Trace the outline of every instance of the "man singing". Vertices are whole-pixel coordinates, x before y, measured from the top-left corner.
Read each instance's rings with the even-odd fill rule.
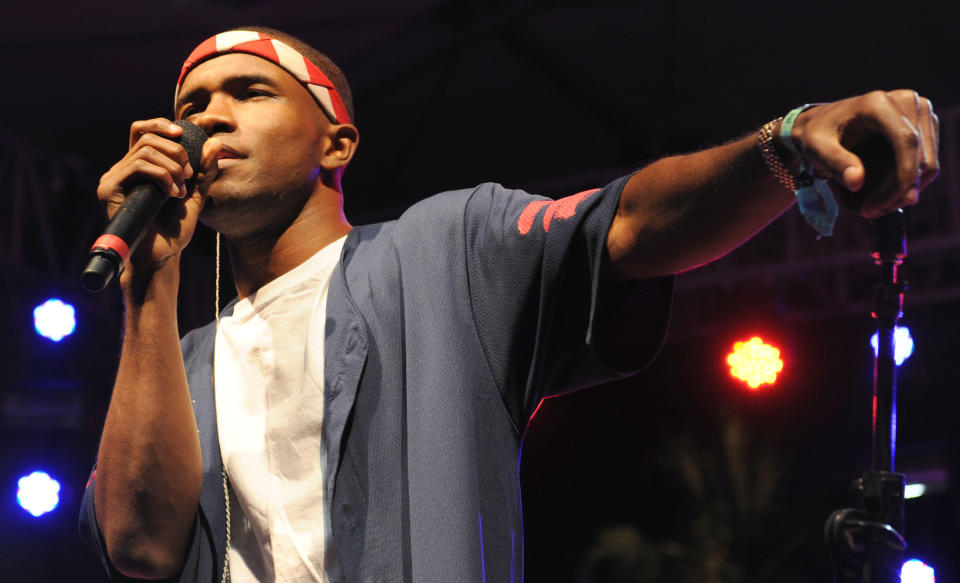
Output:
[[[201,43],[186,60],[177,84],[174,118],[192,121],[209,135],[196,169],[175,139],[183,130],[164,118],[132,123],[128,153],[102,177],[97,193],[112,216],[134,182],[154,181],[171,197],[121,275],[125,314],[122,352],[94,472],[84,497],[81,519],[84,537],[114,578],[191,581],[521,581],[524,570],[518,463],[521,436],[542,398],[622,377],[642,368],[657,352],[665,329],[674,274],[711,261],[741,244],[799,199],[800,210],[822,234],[833,228],[832,192],[859,197],[863,215],[873,218],[913,203],[937,173],[937,120],[928,100],[909,90],[879,92],[797,110],[742,138],[696,153],[665,158],[604,187],[553,200],[489,183],[427,198],[390,223],[352,227],[344,216],[341,177],[359,145],[349,88],[339,68],[315,49],[279,31],[252,27],[221,33]],[[226,241],[238,296],[215,321],[180,338],[176,317],[181,278],[180,258],[201,219]],[[851,148],[875,137],[889,142],[896,162],[875,182]]]

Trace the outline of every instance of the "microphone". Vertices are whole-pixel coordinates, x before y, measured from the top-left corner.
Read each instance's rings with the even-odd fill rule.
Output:
[[[171,197],[154,182],[147,180],[134,185],[103,233],[94,243],[90,250],[88,263],[81,277],[83,288],[95,293],[102,291],[114,277],[121,273],[127,260],[133,252],[163,205]],[[179,138],[168,138],[181,144],[186,150],[189,161],[195,172],[194,176],[186,180],[187,192],[191,190],[200,166],[201,151],[207,136],[203,130],[189,121],[181,120],[174,122],[184,129]]]

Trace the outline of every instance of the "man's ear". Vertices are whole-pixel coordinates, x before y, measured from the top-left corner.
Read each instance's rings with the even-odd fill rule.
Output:
[[[326,171],[333,171],[344,168],[348,165],[356,151],[359,137],[357,129],[353,124],[329,124],[326,128],[320,155],[319,166]]]

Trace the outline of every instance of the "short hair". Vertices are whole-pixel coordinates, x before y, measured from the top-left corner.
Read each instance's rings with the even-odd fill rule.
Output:
[[[342,70],[326,55],[300,39],[282,31],[264,26],[240,26],[232,30],[246,30],[261,33],[277,39],[295,49],[302,54],[322,71],[333,84],[343,103],[351,122],[355,122],[355,115],[351,89]]]

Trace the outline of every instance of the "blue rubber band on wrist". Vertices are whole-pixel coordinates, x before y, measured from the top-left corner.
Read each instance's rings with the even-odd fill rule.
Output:
[[[832,236],[836,219],[839,213],[839,209],[830,186],[825,180],[813,176],[805,160],[802,165],[800,175],[797,179],[797,187],[794,192],[800,213],[808,224],[818,232],[818,237]]]

